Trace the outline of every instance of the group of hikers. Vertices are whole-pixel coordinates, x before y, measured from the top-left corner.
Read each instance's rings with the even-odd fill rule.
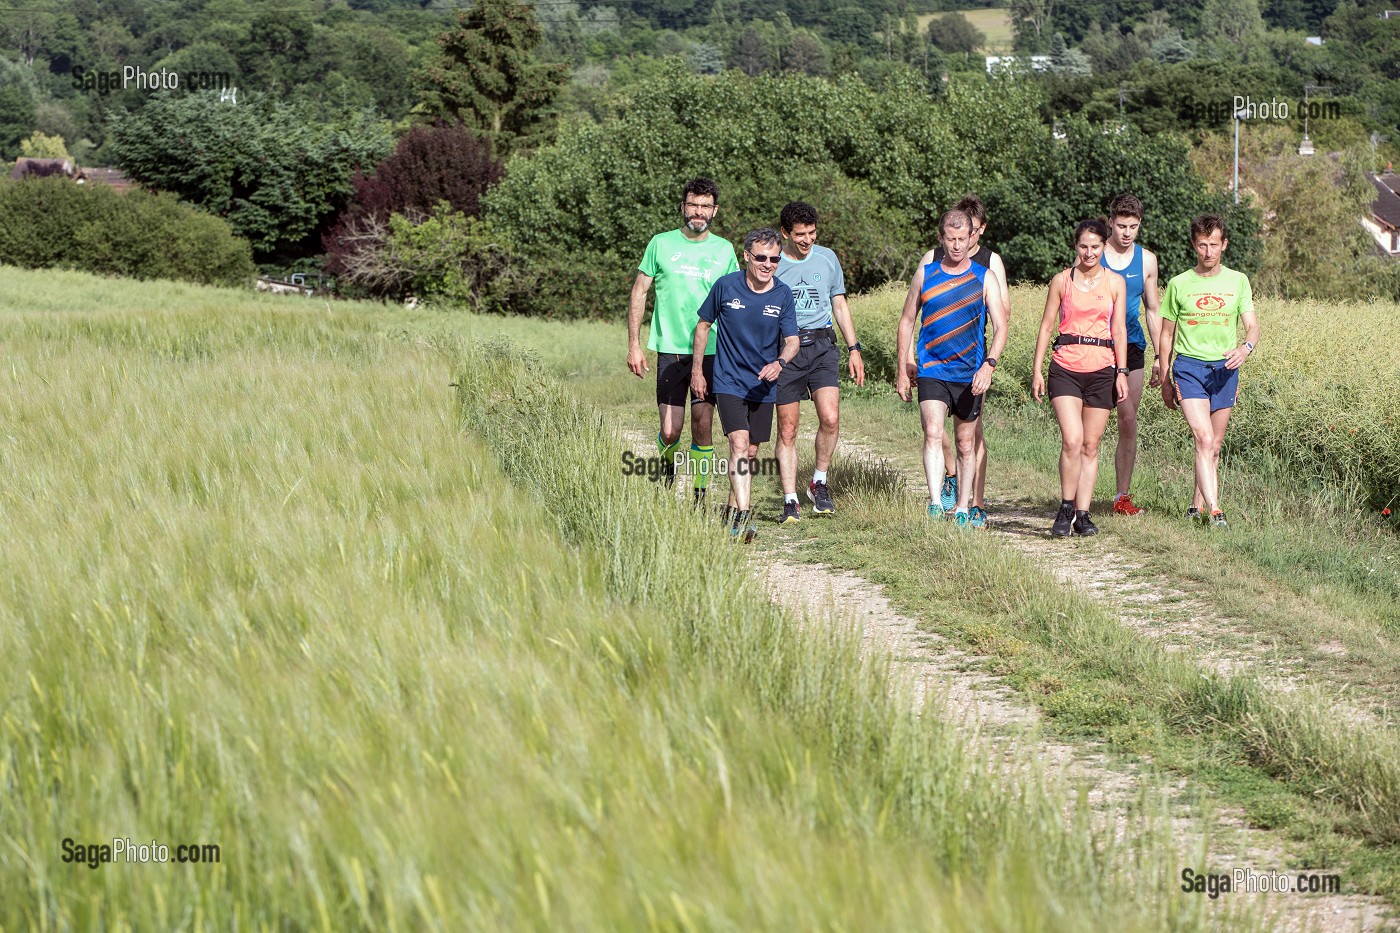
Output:
[[[810,204],[792,201],[780,213],[778,228],[756,228],[744,237],[742,270],[732,244],[711,231],[720,198],[714,180],[696,177],[685,185],[680,205],[683,226],[650,239],[630,296],[628,367],[639,378],[650,369],[640,336],[648,292],[656,290],[648,348],[657,353],[658,453],[672,482],[689,397],[691,446],[687,460],[696,508],[703,508],[714,466],[713,415],[717,408],[728,446],[729,501],[722,514],[734,537],[750,542],[756,533],[751,494],[759,446],[771,439],[775,404],[778,426],[776,454],[784,499],[782,523],[800,520],[796,444],[801,402],[810,398],[818,415],[814,470],[806,491],[815,515],[835,512],[826,476],[839,436],[840,328],[850,378],[864,386],[866,370],[845,295],[844,273],[834,251],[817,244],[818,214]],[[1195,488],[1187,516],[1221,529],[1229,527],[1219,503],[1217,469],[1220,448],[1238,392],[1238,371],[1260,340],[1248,277],[1222,264],[1229,237],[1222,218],[1207,214],[1192,219],[1189,234],[1197,265],[1171,279],[1159,299],[1157,257],[1136,242],[1145,211],[1139,198],[1124,193],[1111,201],[1107,219],[1086,219],[1073,230],[1074,264],[1052,278],[1036,343],[1031,391],[1037,402],[1048,394],[1062,434],[1059,468],[1061,501],[1049,532],[1056,537],[1097,534],[1090,512],[1101,439],[1113,410],[1119,415],[1114,513],[1140,515],[1130,493],[1137,448],[1138,412],[1145,386],[1160,387],[1166,408],[1180,410],[1195,437]],[[980,242],[986,228],[985,206],[970,194],[939,218],[938,245],[922,256],[911,279],[898,326],[895,390],[905,402],[917,395],[924,436],[922,460],[930,494],[928,513],[974,529],[988,524],[984,495],[987,460],[982,414],[991,379],[1006,344],[1011,302],[1003,259]],[[1148,338],[1155,352],[1150,374],[1145,365]]]

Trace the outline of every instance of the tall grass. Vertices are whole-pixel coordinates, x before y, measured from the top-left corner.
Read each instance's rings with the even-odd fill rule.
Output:
[[[850,633],[799,625],[763,600],[725,536],[620,474],[616,444],[595,415],[511,351],[460,346],[438,319],[247,300],[232,292],[180,292],[169,310],[149,310],[135,285],[84,281],[71,307],[38,287],[33,307],[0,313],[8,365],[0,369],[0,562],[0,651],[11,674],[0,687],[0,927],[504,928],[623,927],[1042,929],[1204,927],[1205,903],[1175,892],[1176,853],[1152,830],[1117,844],[1079,817],[1066,827],[1064,797],[985,762],[932,715],[916,717]],[[218,865],[112,864],[94,870],[60,861],[64,839],[218,843]]]
[[[1263,299],[1257,302],[1262,332],[1260,347],[1241,371],[1241,396],[1231,420],[1224,456],[1266,455],[1286,463],[1295,475],[1352,490],[1354,503],[1367,503],[1373,512],[1389,506],[1400,517],[1400,358],[1391,349],[1400,344],[1400,305],[1384,302],[1310,303]],[[1010,339],[998,365],[993,387],[999,398],[1028,401],[1035,339],[1045,300],[1044,288],[1013,288]],[[895,333],[905,289],[891,286],[852,302],[852,311],[875,378],[893,380]],[[1149,388],[1140,412],[1143,444],[1186,446],[1187,438],[1180,415],[1167,411]]]

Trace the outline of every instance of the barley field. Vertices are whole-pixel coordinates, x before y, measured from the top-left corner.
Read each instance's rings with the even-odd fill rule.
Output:
[[[0,369],[1,655],[7,660],[0,717],[0,928],[583,929],[649,928],[1204,929],[1227,917],[1241,929],[1264,928],[1247,911],[1214,912],[1173,888],[1179,852],[1150,812],[1136,814],[1127,838],[1091,820],[1059,780],[997,762],[948,726],[935,705],[921,717],[848,629],[805,625],[754,594],[742,558],[719,529],[658,499],[652,486],[620,475],[615,429],[567,380],[601,367],[602,349],[573,363],[556,326],[553,362],[500,337],[534,325],[252,296],[242,292],[0,269],[0,328],[8,364]],[[108,861],[101,848],[116,839],[171,852],[171,861]],[[216,861],[175,862],[182,845],[217,846]],[[578,324],[581,342],[599,349],[616,331]]]

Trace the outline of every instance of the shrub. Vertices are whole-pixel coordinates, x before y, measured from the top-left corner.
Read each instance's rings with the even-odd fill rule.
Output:
[[[228,223],[181,203],[172,195],[133,190],[122,195],[106,187],[80,186],[63,177],[0,182],[0,261],[28,268],[65,268],[144,279],[175,279],[207,284],[241,285],[250,281],[255,273],[249,244],[234,235]]]
[[[398,141],[393,153],[378,164],[372,175],[356,174],[353,181],[355,193],[322,243],[328,254],[328,271],[341,275],[353,262],[351,253],[365,242],[362,237],[368,218],[385,224],[391,215],[426,216],[434,212],[439,202],[446,202],[452,210],[468,218],[479,214],[479,198],[504,174],[501,162],[492,155],[489,143],[460,126],[439,125],[432,127],[416,127]]]

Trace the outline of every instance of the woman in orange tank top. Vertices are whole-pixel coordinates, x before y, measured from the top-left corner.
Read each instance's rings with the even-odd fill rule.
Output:
[[[1109,232],[1102,220],[1085,220],[1078,225],[1073,238],[1078,262],[1053,278],[1035,349],[1032,394],[1038,403],[1048,389],[1062,435],[1059,469],[1062,499],[1050,533],[1058,537],[1098,533],[1088,514],[1098,470],[1098,448],[1111,411],[1127,394],[1127,366],[1126,295],[1123,277],[1100,263]],[[1048,381],[1041,373],[1045,355],[1054,330],[1058,330]]]

